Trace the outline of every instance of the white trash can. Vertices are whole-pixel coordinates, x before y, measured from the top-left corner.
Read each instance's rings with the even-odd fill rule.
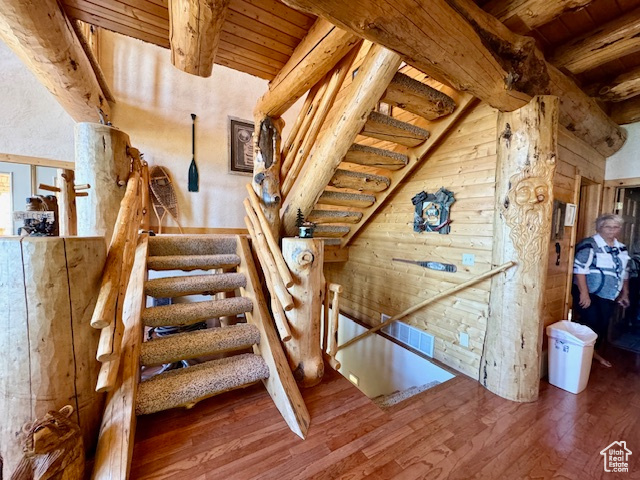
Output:
[[[547,326],[547,334],[549,338],[548,354],[549,372],[549,383],[555,386],[575,394],[579,393],[585,389],[589,378],[595,342],[597,338],[597,334],[587,326],[565,320]]]

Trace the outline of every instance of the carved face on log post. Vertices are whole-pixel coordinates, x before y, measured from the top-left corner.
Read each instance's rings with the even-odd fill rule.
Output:
[[[549,173],[550,165],[545,165],[541,162],[534,167],[527,167],[510,178],[511,187],[507,195],[507,201],[503,203],[505,221],[511,228],[510,238],[519,256],[523,271],[527,271],[530,266],[535,263],[541,252],[543,242],[547,241],[548,235],[543,232],[550,229],[548,218],[551,212],[550,190],[552,183]]]

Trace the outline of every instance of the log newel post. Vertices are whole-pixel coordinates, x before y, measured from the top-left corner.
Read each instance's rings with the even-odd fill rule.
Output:
[[[60,236],[77,236],[77,222],[76,193],[74,187],[74,180],[75,176],[73,170],[62,169],[58,169],[56,182],[60,192],[57,194],[58,200],[60,227]]]
[[[268,221],[270,229],[276,239],[279,239],[280,221],[279,215],[281,203],[280,181],[281,133],[285,122],[279,118],[272,118],[267,116],[256,121],[256,129],[254,135],[254,167],[252,183],[253,188],[260,200],[260,205],[263,212]]]
[[[546,285],[547,265],[553,201],[553,180],[556,166],[559,99],[553,96],[537,96],[525,107],[510,113],[500,113],[498,119],[498,148],[496,180],[496,209],[494,229],[493,264],[499,264],[512,260],[519,264],[492,279],[489,315],[479,380],[489,390],[507,399],[522,402],[535,401],[538,397],[543,326],[543,297]]]
[[[126,149],[130,143],[127,134],[111,126],[92,123],[77,123],[75,129],[75,153],[76,167],[75,174],[77,183],[89,184],[88,196],[77,203],[77,230],[79,236],[105,236],[106,242],[110,241],[120,206],[121,201],[124,196],[126,183],[129,176],[131,162]]]
[[[291,333],[291,339],[283,345],[295,378],[299,385],[303,387],[310,387],[319,383],[323,377],[324,371],[320,328],[325,285],[323,276],[324,242],[319,239],[282,238],[282,245],[283,255],[293,277],[294,285],[290,290],[294,301],[294,309],[284,312],[289,322]]]

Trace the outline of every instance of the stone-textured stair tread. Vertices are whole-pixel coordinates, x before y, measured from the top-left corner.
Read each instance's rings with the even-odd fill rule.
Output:
[[[323,237],[319,235],[315,237],[318,238],[324,241],[325,246],[337,246],[341,245],[341,239],[339,238],[331,238]]]
[[[355,207],[363,208],[372,205],[375,201],[375,196],[367,194],[363,194],[328,191],[325,190],[319,198],[318,203],[322,204]]]
[[[350,232],[350,227],[346,226],[338,225],[318,225],[314,231],[314,235],[317,235],[319,237],[329,237],[333,238],[338,237],[342,237],[346,235]]]
[[[165,372],[139,384],[136,405],[136,415],[149,414],[181,406],[189,406],[203,399],[241,387],[249,385],[269,377],[269,370],[262,357],[252,354],[242,354],[208,362],[185,368]]]
[[[235,254],[237,247],[237,239],[235,235],[184,235],[158,235],[149,237],[149,256],[198,255]]]
[[[385,190],[389,187],[391,182],[389,178],[384,176],[361,172],[342,169],[337,169],[329,184],[334,187],[341,188],[346,188],[363,191],[380,192]]]
[[[245,297],[233,297],[225,299],[188,303],[178,303],[170,305],[146,308],[142,314],[142,320],[145,325],[150,327],[169,326],[184,326],[214,318],[229,316],[233,316],[252,311],[253,305],[252,301]]]
[[[389,170],[399,170],[408,164],[408,156],[397,152],[359,144],[352,144],[343,160],[343,161],[357,164],[377,167]]]
[[[347,223],[354,224],[359,223],[363,216],[362,212],[353,211],[331,210],[313,210],[309,216],[308,220],[317,224],[332,223]]]
[[[222,274],[209,274],[159,278],[147,281],[145,287],[145,293],[150,296],[158,298],[172,298],[182,296],[198,294],[208,294],[218,292],[235,290],[237,288],[246,286],[246,279],[244,275],[239,273],[224,273]]]
[[[166,364],[193,358],[245,349],[260,342],[260,334],[258,328],[250,324],[239,324],[231,326],[214,328],[176,334],[143,342],[140,355],[140,364],[148,366]]]
[[[449,114],[455,110],[456,104],[452,98],[445,94],[431,87],[400,72],[397,72],[383,95],[382,101],[389,104],[393,105],[420,116],[428,120],[434,120]]]
[[[417,126],[404,122],[398,120],[390,116],[382,114],[378,112],[371,112],[360,134],[365,136],[382,140],[394,142],[409,147],[414,147],[423,143],[429,136],[429,132]]]
[[[198,269],[205,270],[221,268],[225,269],[234,267],[240,264],[240,259],[238,255],[234,254],[214,254],[212,255],[179,255],[149,256],[147,263],[147,267],[151,270],[182,270],[186,271]]]

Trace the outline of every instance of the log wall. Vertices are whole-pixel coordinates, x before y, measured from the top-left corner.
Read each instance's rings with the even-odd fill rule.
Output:
[[[381,313],[394,315],[446,289],[491,269],[496,155],[496,111],[484,104],[473,110],[454,128],[449,136],[393,195],[350,245],[349,261],[343,264],[332,264],[325,267],[326,280],[345,286],[340,308],[345,312],[371,325],[379,324]],[[408,317],[407,321],[435,335],[435,358],[477,379],[485,332],[489,295],[489,281],[485,281],[454,296],[435,303]],[[450,235],[413,233],[413,208],[411,198],[420,191],[435,192],[442,186],[454,192],[456,200],[451,209],[452,222]],[[404,263],[393,262],[392,258],[419,260],[433,260],[457,265],[458,273],[443,273]],[[462,253],[475,254],[475,266],[462,266]],[[469,333],[469,348],[459,345],[459,332]]]

